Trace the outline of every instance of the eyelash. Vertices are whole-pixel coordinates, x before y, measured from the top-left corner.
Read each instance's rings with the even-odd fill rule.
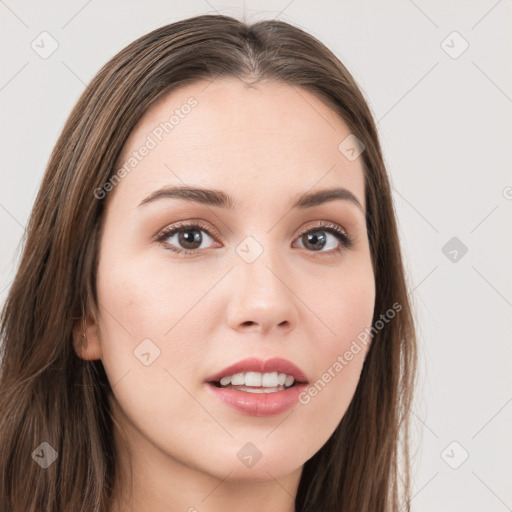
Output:
[[[220,238],[220,235],[215,231],[211,234],[211,229],[198,221],[195,223],[190,223],[176,224],[165,229],[158,234],[156,238],[156,242],[161,243],[167,249],[175,253],[180,254],[184,257],[193,257],[201,251],[197,249],[192,251],[178,248],[169,244],[165,243],[166,239],[179,232],[188,230],[195,231],[205,231],[212,239]],[[335,236],[339,241],[341,245],[339,248],[326,252],[318,252],[327,256],[335,256],[345,250],[350,250],[353,246],[353,239],[348,236],[342,228],[331,222],[322,222],[300,233],[299,238],[306,234],[321,231],[327,232]],[[314,253],[315,251],[307,251]]]

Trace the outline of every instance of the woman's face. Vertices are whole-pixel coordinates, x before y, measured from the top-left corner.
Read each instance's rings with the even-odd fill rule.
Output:
[[[359,352],[350,349],[359,334],[371,326],[375,296],[374,279],[366,228],[363,164],[352,144],[346,124],[313,93],[282,83],[262,83],[252,88],[235,79],[221,79],[181,87],[157,101],[146,113],[130,135],[118,165],[118,179],[95,194],[107,202],[101,237],[97,285],[100,316],[86,326],[88,348],[80,355],[86,359],[101,358],[114,393],[114,413],[139,461],[195,470],[222,479],[226,477],[262,481],[294,473],[323,446],[341,420],[353,396],[368,347],[359,343]],[[263,364],[274,357],[289,361],[300,370],[310,386],[316,383],[317,393],[307,391],[307,384],[276,392],[274,375],[263,377],[269,393],[261,393],[258,374],[278,373],[294,376],[292,367]],[[251,391],[221,389],[208,381],[246,371],[260,371],[241,378]],[[302,206],[293,206],[302,195],[329,189],[346,189],[325,201],[302,201]],[[190,191],[179,196],[173,187],[215,190],[218,195]],[[223,372],[225,368],[249,358],[261,361]]]

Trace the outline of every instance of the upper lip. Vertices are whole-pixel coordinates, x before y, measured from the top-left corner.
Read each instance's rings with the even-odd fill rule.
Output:
[[[283,358],[273,358],[265,360],[254,358],[248,358],[233,364],[214,374],[207,378],[207,382],[219,382],[223,377],[233,375],[237,373],[247,372],[251,371],[255,372],[266,373],[274,372],[281,373],[294,377],[295,381],[301,383],[306,383],[307,379],[303,371],[293,363]]]

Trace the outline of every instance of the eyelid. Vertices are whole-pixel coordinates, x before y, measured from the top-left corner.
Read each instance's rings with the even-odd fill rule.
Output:
[[[301,227],[295,235],[296,236],[303,234],[312,230],[316,228],[331,228],[337,231],[341,231],[347,238],[351,238],[348,233],[344,227],[336,223],[330,221],[322,220],[312,221],[314,223],[309,225],[305,228]]]

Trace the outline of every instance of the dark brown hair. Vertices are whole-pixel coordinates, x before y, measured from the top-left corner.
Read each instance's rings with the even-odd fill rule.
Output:
[[[112,391],[100,360],[84,361],[73,350],[76,320],[97,314],[96,276],[99,248],[99,232],[106,203],[92,194],[112,177],[125,141],[141,116],[154,101],[176,88],[198,80],[232,76],[246,82],[277,81],[313,92],[337,113],[366,148],[362,154],[365,175],[366,221],[376,285],[374,323],[394,302],[401,305],[400,313],[373,337],[353,400],[338,427],[324,446],[304,466],[295,502],[296,512],[384,512],[409,509],[408,413],[411,403],[417,357],[413,317],[409,303],[389,183],[373,118],[362,94],[349,72],[332,52],[310,34],[279,20],[265,20],[250,25],[225,15],[201,15],[159,28],[130,44],[107,63],[92,80],[73,109],[54,148],[28,223],[21,261],[2,312],[1,323],[2,354],[0,381],[0,506],[1,512],[108,512],[117,469],[113,434],[114,424],[108,400]],[[58,459],[45,470],[33,461],[32,452],[45,440],[58,452]]]

